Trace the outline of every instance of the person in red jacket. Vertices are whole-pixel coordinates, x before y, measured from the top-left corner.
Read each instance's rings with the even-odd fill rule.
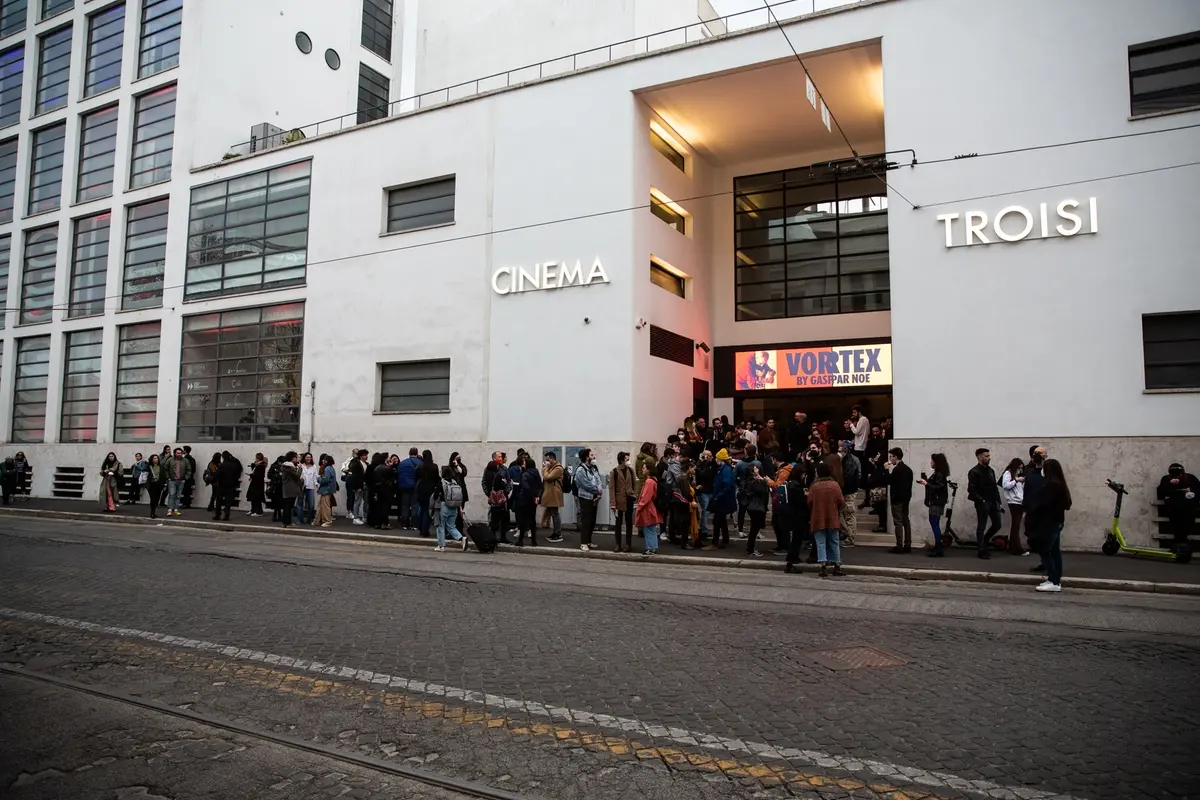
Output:
[[[817,552],[817,561],[821,564],[820,577],[826,577],[828,564],[833,564],[833,575],[838,576],[845,575],[841,568],[840,553],[840,511],[845,502],[841,489],[832,476],[829,466],[824,460],[817,462],[816,469],[817,478],[809,489],[808,496],[808,503],[810,511],[810,528],[814,536]]]
[[[634,522],[642,531],[646,549],[643,555],[647,557],[657,554],[658,544],[658,533],[662,518],[656,503],[658,483],[647,462],[642,462],[641,467],[641,478],[643,482],[641,493],[637,501],[634,517]]]

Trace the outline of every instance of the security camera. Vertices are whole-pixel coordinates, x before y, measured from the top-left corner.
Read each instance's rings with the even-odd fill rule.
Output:
[[[696,349],[701,350],[705,353],[709,353],[711,350],[710,346],[706,342],[701,341],[695,345]]]
[[[646,326],[647,322],[643,318],[639,318],[635,326],[635,330],[641,330]]]
[[[590,319],[589,317],[585,317],[583,320],[585,324],[590,324]]]

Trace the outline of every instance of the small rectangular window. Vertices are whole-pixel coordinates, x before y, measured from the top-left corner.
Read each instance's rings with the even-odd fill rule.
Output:
[[[387,117],[389,113],[388,103],[390,88],[390,82],[386,77],[364,64],[360,64],[360,72],[358,86],[357,115],[357,123],[360,124]]]
[[[388,190],[388,208],[387,229],[389,233],[413,230],[438,225],[454,223],[456,178],[452,177],[417,183]]]
[[[130,179],[130,189],[170,181],[171,174],[176,101],[176,85],[170,85],[137,98],[134,124]]]
[[[42,0],[41,20],[45,20],[70,10],[74,7],[74,0]]]
[[[0,53],[0,128],[16,124],[21,120],[21,113],[24,57],[25,47],[23,43]]]
[[[92,316],[103,314],[105,297],[109,250],[111,212],[105,212],[76,220],[75,225],[72,258],[71,286],[68,313],[70,318]]]
[[[0,237],[0,330],[4,330],[8,300],[8,282],[10,270],[12,239],[12,234],[5,234]]]
[[[89,97],[120,87],[125,17],[125,4],[120,4],[91,15],[88,21],[88,46],[86,54],[84,97]]]
[[[14,202],[18,149],[18,139],[15,137],[0,143],[0,223],[12,221],[14,212]]]
[[[28,197],[28,211],[30,215],[57,210],[61,205],[62,178],[66,128],[65,123],[61,123],[34,132],[31,158]]]
[[[20,324],[46,323],[51,322],[57,254],[58,224],[25,232],[24,253],[21,286]]]
[[[676,230],[681,233],[686,233],[686,221],[684,216],[671,208],[665,203],[652,194],[650,201],[650,206],[652,214],[660,219]]]
[[[691,339],[651,324],[649,342],[649,355],[687,366],[693,367],[695,358],[695,342]]]
[[[127,210],[121,309],[126,310],[162,306],[169,205],[168,197],[135,206],[130,206]]]
[[[7,37],[25,29],[27,22],[28,11],[27,0],[0,0],[0,38]]]
[[[113,192],[114,171],[118,114],[118,106],[114,105],[88,114],[81,119],[79,168],[77,182],[77,203],[111,196]]]
[[[50,359],[51,336],[46,335],[17,340],[17,356],[13,397],[11,442],[15,443],[32,444],[45,442],[46,413]]]
[[[1174,313],[1150,314],[1142,316],[1145,388],[1149,390],[1200,389],[1200,311]]]
[[[42,36],[39,41],[40,50],[34,114],[38,115],[65,107],[67,102],[72,41],[72,26],[68,26]]]
[[[1189,108],[1200,107],[1200,31],[1128,47],[1131,113],[1135,116]]]
[[[114,424],[114,441],[118,443],[149,443],[155,441],[158,398],[158,376],[161,334],[161,322],[154,322],[124,326],[119,329],[119,347],[118,351]]]
[[[437,412],[450,410],[450,359],[380,364],[380,383],[379,412]]]
[[[653,129],[650,133],[652,146],[669,161],[681,171],[686,171],[686,165],[685,156],[681,153]]]
[[[62,391],[60,441],[64,443],[90,443],[96,441],[99,404],[103,334],[102,329],[68,332],[64,356],[64,377]]]
[[[139,49],[138,78],[144,78],[178,66],[181,34],[183,0],[143,0]]]
[[[652,283],[682,298],[686,298],[686,280],[682,277],[664,267],[652,260],[650,264],[650,278]]]
[[[365,47],[387,61],[391,61],[393,18],[393,0],[363,0],[362,38],[361,43]]]

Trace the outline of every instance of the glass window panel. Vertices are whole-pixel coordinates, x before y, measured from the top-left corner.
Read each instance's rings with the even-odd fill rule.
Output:
[[[652,196],[650,202],[650,209],[652,214],[682,234],[686,232],[686,222],[684,217],[666,205],[658,201]]]
[[[8,303],[8,283],[10,271],[12,240],[12,234],[5,234],[0,237],[0,309],[7,309]],[[0,331],[5,327],[6,314],[0,311]]]
[[[450,411],[450,360],[381,364],[380,369],[380,392],[378,410],[384,412],[407,411]]]
[[[88,44],[86,59],[84,98],[120,87],[125,15],[125,4],[120,4],[91,15],[88,19]]]
[[[0,38],[7,37],[26,28],[28,12],[27,0],[0,0]]]
[[[0,143],[0,223],[12,221],[14,212],[14,201],[19,138],[13,138]]]
[[[122,281],[122,310],[156,307],[162,304],[169,205],[168,197],[127,208],[123,283]]]
[[[39,40],[39,61],[34,114],[40,114],[65,107],[67,103],[72,37],[72,27],[68,26],[42,36]]]
[[[21,324],[45,323],[51,321],[51,308],[53,300],[55,266],[57,258],[58,224],[25,232],[24,257],[19,320]]]
[[[171,85],[137,98],[134,124],[130,187],[135,188],[169,180],[171,176],[176,94],[176,85]]]
[[[139,49],[138,77],[143,78],[177,66],[179,62],[179,45],[181,34],[183,0],[143,0]]]
[[[114,170],[118,113],[118,106],[115,105],[86,115],[81,120],[79,167],[77,185],[77,203],[109,196],[113,193]]]
[[[16,124],[20,121],[21,113],[25,45],[19,44],[0,53],[0,128]]]
[[[114,441],[121,443],[149,443],[155,441],[155,430],[158,389],[158,372],[161,341],[161,322],[156,322],[125,326],[119,328],[119,341],[116,389],[116,413],[114,423]]]
[[[750,320],[780,318],[785,316],[786,305],[785,301],[769,301],[754,303],[737,303],[737,320]]]
[[[650,134],[651,145],[680,171],[686,171],[686,162],[685,157],[660,135],[655,130],[651,129]]]
[[[387,232],[397,232],[435,225],[454,223],[454,206],[456,186],[456,177],[451,177],[388,190],[388,213]]]
[[[389,103],[390,83],[389,79],[364,64],[360,64],[360,70],[358,84],[357,111],[357,123],[360,124],[388,117],[389,112]]]
[[[59,209],[61,202],[61,189],[66,127],[65,122],[33,132],[32,157],[30,161],[29,193],[28,212],[31,215]]]
[[[1131,112],[1136,115],[1190,108],[1200,105],[1200,31],[1129,47],[1129,60]]]
[[[72,9],[74,5],[74,0],[41,0],[42,7],[40,19],[45,20]]]
[[[391,61],[393,21],[393,0],[363,0],[362,36],[361,44],[366,48],[387,61]]]
[[[60,441],[67,443],[82,443],[95,442],[97,438],[97,423],[99,406],[100,362],[99,354],[102,343],[102,329],[71,332],[67,334],[64,355],[64,372],[62,402],[60,420]]]
[[[72,256],[71,290],[67,317],[80,317],[98,315],[104,313],[104,305],[108,260],[111,212],[102,213],[76,220]]]

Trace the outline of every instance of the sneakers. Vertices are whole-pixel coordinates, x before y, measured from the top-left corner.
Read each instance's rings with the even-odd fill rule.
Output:
[[[587,544],[587,549],[594,550],[598,549],[600,545],[593,543],[588,545]]]
[[[444,546],[437,546],[434,548],[435,552],[444,552],[446,551],[446,547]]]
[[[580,544],[580,549],[585,552],[589,552],[591,548],[586,544]]]
[[[750,551],[746,553],[747,557],[760,558],[764,557],[764,554],[760,551],[754,550],[756,551]]]
[[[464,535],[458,540],[461,544],[462,550],[465,551],[467,550],[469,540],[467,536]]]
[[[326,522],[328,523],[322,523],[320,527],[324,528],[328,528],[332,527],[332,523]]]
[[[364,520],[358,518],[354,518],[352,524],[361,526],[365,524]]]
[[[558,535],[554,535],[549,537],[548,541],[552,543],[560,543],[564,541],[564,537],[560,534]]]
[[[251,513],[247,516],[254,517],[262,517],[265,516],[261,513]]]
[[[1056,593],[1062,591],[1061,585],[1053,583],[1048,580],[1035,587],[1035,591]]]

